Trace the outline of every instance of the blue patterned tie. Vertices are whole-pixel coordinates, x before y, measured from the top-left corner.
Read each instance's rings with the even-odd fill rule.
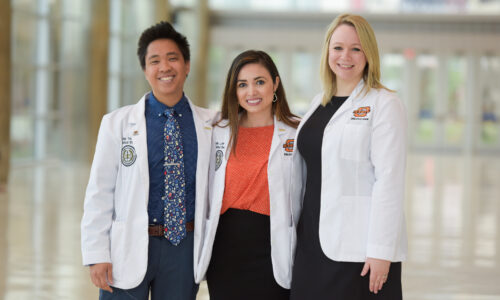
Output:
[[[164,152],[165,196],[163,197],[164,203],[164,211],[165,221],[164,226],[165,230],[164,235],[173,245],[178,245],[186,235],[186,229],[185,224],[186,218],[185,195],[185,182],[184,171],[183,148],[180,129],[178,122],[174,117],[174,110],[171,108],[164,111],[167,118],[164,130],[164,139],[165,143]]]

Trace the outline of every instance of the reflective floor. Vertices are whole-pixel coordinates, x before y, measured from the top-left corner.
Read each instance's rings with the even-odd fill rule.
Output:
[[[410,252],[409,259],[403,266],[403,285],[405,300],[448,300],[481,300],[500,299],[500,158],[494,156],[478,157],[466,157],[458,155],[410,155],[408,166],[406,209]],[[54,162],[36,166],[26,165],[13,167],[7,193],[0,194],[0,294],[7,300],[30,299],[97,299],[97,290],[90,282],[87,271],[81,264],[79,223],[81,218],[83,197],[89,170],[89,166]],[[208,299],[206,287],[202,284],[198,299]]]

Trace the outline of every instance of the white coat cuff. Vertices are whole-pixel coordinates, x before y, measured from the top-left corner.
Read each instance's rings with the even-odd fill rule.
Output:
[[[83,265],[85,266],[93,264],[102,263],[109,263],[111,262],[110,255],[108,251],[93,251],[91,252],[86,252],[82,253]]]
[[[378,259],[387,260],[392,262],[401,260],[401,258],[395,257],[394,251],[395,253],[394,247],[389,247],[371,244],[369,244],[367,248],[367,257]]]

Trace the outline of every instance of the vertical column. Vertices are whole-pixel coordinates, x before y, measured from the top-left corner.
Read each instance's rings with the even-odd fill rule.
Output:
[[[466,66],[467,72],[465,105],[466,109],[465,120],[464,145],[464,152],[468,155],[473,155],[476,142],[475,137],[479,135],[478,124],[480,113],[478,108],[480,108],[482,103],[478,103],[477,99],[481,99],[480,94],[480,88],[478,79],[480,75],[479,64],[480,63],[478,54],[469,54],[466,59],[467,61]]]
[[[405,102],[407,110],[408,122],[408,139],[409,151],[414,150],[415,142],[414,144],[415,138],[416,130],[418,122],[419,106],[419,97],[421,92],[418,88],[420,79],[419,72],[416,63],[416,58],[415,53],[411,55],[405,55],[404,78],[403,82],[404,82],[403,86],[405,87],[402,92],[402,97]]]
[[[479,60],[478,54],[474,53],[470,53],[467,57],[467,62],[466,66],[467,70],[465,106],[466,111],[465,118],[464,143],[464,157],[463,161],[465,173],[464,171],[463,187],[464,186],[462,207],[463,221],[462,243],[463,247],[461,255],[462,267],[470,267],[474,266],[475,259],[477,211],[480,203],[479,198],[479,190],[481,186],[480,180],[481,160],[474,157],[475,146],[476,142],[475,137],[479,135],[477,124],[477,120],[479,120],[479,109],[482,103],[478,102],[480,91],[480,87],[478,83],[481,79]]]
[[[110,13],[109,6],[109,1],[105,0],[93,0],[91,6],[90,60],[89,81],[89,128],[90,132],[89,137],[89,152],[92,157],[94,152],[98,131],[102,117],[106,112],[107,107],[108,69],[108,55],[109,33],[109,17]]]
[[[170,5],[169,0],[156,0],[155,12],[155,16],[156,22],[165,21],[166,21],[170,22],[172,18],[171,10],[171,6]]]
[[[449,88],[448,83],[448,56],[442,55],[437,55],[438,63],[438,67],[436,71],[437,79],[437,87],[436,91],[435,116],[436,135],[434,141],[439,149],[442,149],[446,147],[446,135],[445,130],[446,118],[448,106],[448,92]]]
[[[2,141],[0,144],[0,193],[2,193],[6,188],[9,173],[10,159],[10,127],[11,105],[11,5],[10,1],[2,1],[0,4],[0,28],[3,28],[0,31],[0,105],[3,109],[0,109],[0,141]]]
[[[195,51],[195,55],[193,63],[195,68],[194,81],[194,100],[196,104],[205,107],[207,106],[206,96],[207,74],[208,57],[209,47],[209,17],[208,0],[199,0],[196,9],[195,19],[197,22],[197,30],[196,34],[197,40],[197,48]],[[191,67],[193,71],[193,65]]]
[[[47,123],[50,87],[50,81],[51,73],[49,69],[50,65],[50,28],[49,19],[50,5],[48,0],[38,0],[37,5],[37,14],[38,12],[37,27],[35,61],[36,62],[35,101],[34,158],[38,160],[45,158],[47,150]]]
[[[10,130],[11,108],[11,19],[12,10],[11,1],[0,1],[0,29],[0,124],[0,216],[0,293],[6,292],[7,270],[8,266],[7,261],[7,253],[9,249],[7,243],[8,213],[9,199],[6,191],[8,180],[10,161]]]
[[[416,56],[414,50],[412,49],[405,51],[404,58],[405,56],[403,71],[403,83],[401,92],[401,96],[405,104],[407,112],[408,131],[407,136],[407,147],[408,151],[407,162],[407,170],[406,175],[408,179],[406,180],[407,184],[406,189],[405,206],[407,218],[407,231],[409,236],[415,236],[415,227],[418,227],[418,211],[415,211],[419,206],[414,203],[419,200],[414,196],[418,194],[416,189],[420,187],[416,184],[418,176],[416,171],[411,172],[411,170],[417,170],[414,165],[418,163],[416,157],[412,155],[411,151],[414,144],[414,135],[416,131],[416,125],[418,118],[418,97],[416,93],[418,84],[418,70],[416,64]],[[416,242],[409,240],[409,247],[415,247]]]
[[[109,35],[108,33],[109,43],[107,53],[108,57],[107,62],[107,76],[108,80],[107,87],[107,112],[111,111],[119,107],[122,102],[120,101],[121,89],[121,78],[120,80],[121,70],[122,52],[121,25],[122,9],[121,0],[109,0],[110,4],[109,11]]]

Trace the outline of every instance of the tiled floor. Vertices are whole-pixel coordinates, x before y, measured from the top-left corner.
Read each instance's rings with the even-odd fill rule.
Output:
[[[466,157],[459,155],[410,155],[408,165],[406,210],[408,227],[410,255],[402,270],[405,300],[483,300],[500,299],[500,158],[494,156],[478,157]],[[81,218],[83,197],[89,170],[88,165],[53,163],[35,166],[13,166],[8,192],[0,195],[0,294],[7,300],[32,299],[97,299],[97,289],[92,286],[86,268],[81,266],[79,222]],[[205,286],[200,287],[199,299],[208,299]]]

